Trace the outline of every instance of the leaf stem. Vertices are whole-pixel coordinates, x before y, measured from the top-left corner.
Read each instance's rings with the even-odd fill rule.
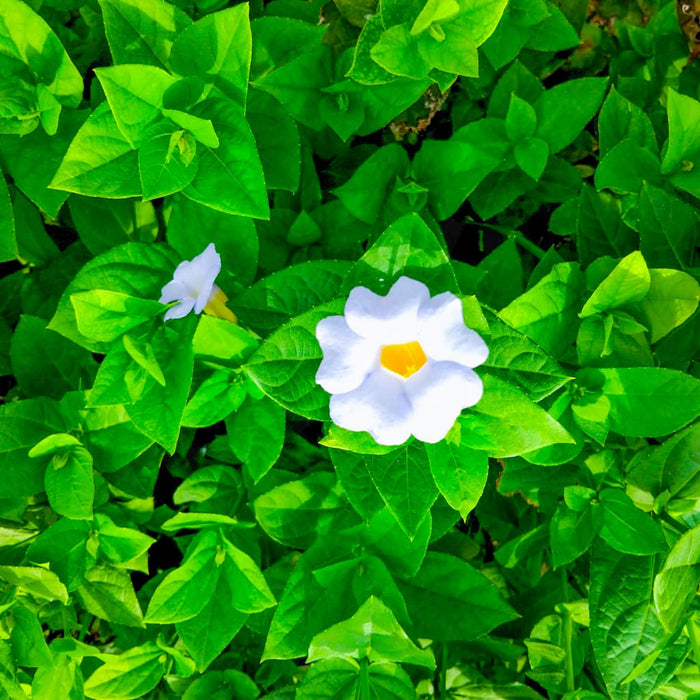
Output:
[[[496,225],[476,221],[468,217],[466,223],[481,227],[485,227],[498,233],[509,239],[513,240],[523,248],[541,260],[547,252],[531,241],[523,234],[519,231]]]
[[[563,628],[562,632],[565,648],[565,658],[566,682],[567,692],[573,692],[576,690],[575,685],[575,681],[572,652],[573,628],[571,614],[568,608],[563,607]],[[564,598],[565,603],[569,602],[568,587],[568,572],[565,566],[561,568]]]
[[[370,700],[369,668],[369,661],[367,657],[360,659],[360,677],[359,688],[360,692],[359,696],[359,700]]]
[[[700,640],[697,635],[692,616],[686,623],[686,629],[688,633],[695,662],[699,671],[700,669]]]
[[[63,630],[63,634],[64,638],[68,639],[72,639],[70,622],[68,616],[67,610],[68,610],[67,606],[62,606],[61,611],[61,618]]]
[[[441,658],[439,670],[439,691],[438,698],[443,699],[448,699],[447,686],[448,653],[448,645],[443,642],[441,652]]]

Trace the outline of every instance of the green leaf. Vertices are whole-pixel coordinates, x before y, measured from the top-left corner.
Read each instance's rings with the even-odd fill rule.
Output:
[[[677,197],[661,189],[645,183],[639,194],[639,235],[641,252],[653,267],[671,267],[685,269],[693,264],[699,222],[696,210]]]
[[[695,502],[700,492],[700,425],[693,424],[665,441],[660,445],[639,454],[630,466],[627,476],[629,484],[635,489],[647,493],[651,502],[666,492],[671,496],[666,506],[670,513],[683,512],[695,509]]]
[[[488,458],[485,452],[473,450],[467,446],[459,445],[444,440],[438,443],[426,445],[430,468],[433,478],[438,489],[450,506],[459,512],[465,522],[469,514],[476,506],[486,485],[488,474]]]
[[[387,200],[397,178],[403,178],[407,173],[409,166],[409,159],[404,149],[395,143],[378,149],[356,169],[351,178],[333,191],[347,209],[357,218],[367,223],[373,223],[377,221],[386,205]]]
[[[6,403],[0,407],[0,466],[3,476],[3,492],[16,498],[36,495],[44,490],[43,484],[45,464],[29,457],[28,452],[32,447],[49,435],[65,432],[67,427],[56,401],[42,397],[16,402]]]
[[[550,543],[552,554],[552,564],[556,568],[569,564],[585,553],[591,547],[600,524],[593,518],[593,511],[590,505],[580,510],[573,510],[565,503],[560,503],[550,522]]]
[[[459,558],[450,555],[429,551],[417,576],[401,582],[400,587],[403,593],[418,636],[445,642],[459,640],[473,640],[505,622],[515,619],[518,615],[502,598],[495,586],[483,575]]]
[[[255,138],[268,189],[280,189],[296,192],[299,186],[301,173],[301,154],[299,130],[295,121],[275,98],[259,90],[251,89],[248,98],[246,115]]]
[[[145,626],[142,611],[136,596],[130,576],[125,570],[106,565],[98,565],[91,568],[86,574],[83,584],[76,592],[79,600],[88,612],[100,618],[116,624],[140,628]]]
[[[260,691],[251,678],[241,671],[231,670],[210,671],[190,684],[182,696],[183,700],[206,700],[217,697],[218,694],[225,694],[229,697],[239,700],[254,700],[259,697]]]
[[[53,510],[67,518],[75,520],[91,519],[93,514],[93,505],[95,489],[92,467],[93,460],[89,452],[83,447],[77,446],[54,454],[46,470],[44,480],[45,488],[49,501]]]
[[[504,380],[519,385],[536,402],[546,397],[571,380],[557,362],[539,345],[501,320],[493,312],[486,311],[485,315],[488,323],[488,330],[475,326],[475,328],[484,338],[489,349],[489,355],[484,366],[490,368],[492,373]]]
[[[135,529],[118,526],[109,516],[96,512],[94,520],[99,540],[99,551],[107,560],[116,565],[125,564],[146,553],[155,540],[147,535]]]
[[[543,174],[547,165],[549,157],[549,148],[546,142],[538,137],[524,139],[516,144],[514,148],[514,157],[517,164],[523,172],[534,180],[539,181]]]
[[[57,574],[70,593],[82,585],[85,573],[94,560],[88,553],[87,545],[91,530],[89,522],[64,518],[58,520],[41,533],[32,543],[27,552],[28,561],[38,564],[48,564],[51,570]]]
[[[117,199],[140,195],[140,183],[133,177],[137,167],[137,153],[123,136],[111,111],[108,103],[104,102],[96,108],[80,128],[70,145],[48,188],[56,189],[91,196]]]
[[[211,120],[220,141],[219,148],[213,149],[202,144],[197,175],[189,186],[183,190],[183,194],[194,201],[222,212],[265,219],[269,218],[269,209],[262,167],[257,152],[254,138],[241,109],[235,103],[222,99],[211,98],[199,104],[194,110],[195,116]]]
[[[257,613],[276,605],[276,601],[260,569],[250,556],[236,547],[229,541],[225,539],[224,544],[225,557],[221,567],[221,576],[226,579],[233,594],[231,604],[237,611],[245,613]]]
[[[576,217],[573,226],[577,250],[582,264],[587,265],[601,255],[609,255],[613,257],[621,257],[637,249],[637,235],[622,219],[619,199],[606,192],[597,192],[590,184],[583,182],[575,213]],[[566,203],[558,212],[568,205]]]
[[[643,256],[638,252],[633,252],[623,258],[596,288],[584,305],[579,315],[582,319],[604,311],[641,301],[646,297],[650,289],[650,274]]]
[[[426,78],[431,68],[431,64],[418,52],[418,43],[410,31],[409,25],[405,23],[390,27],[383,32],[374,46],[370,49],[370,56],[378,65],[393,75],[397,75],[415,79]]]
[[[460,6],[456,0],[427,0],[424,7],[416,18],[411,28],[411,35],[417,35],[430,28],[433,23],[440,23],[454,18],[460,11]]]
[[[188,620],[176,623],[176,629],[183,644],[197,665],[197,670],[201,673],[219,656],[241,629],[248,618],[247,614],[234,609],[231,604],[234,595],[227,577],[219,576],[213,594],[199,613]]]
[[[170,280],[173,271],[179,261],[167,247],[150,245],[139,243],[128,243],[112,249],[93,259],[84,266],[69,285],[62,296],[55,314],[47,327],[58,332],[82,346],[94,351],[107,349],[105,345],[85,337],[78,330],[73,306],[70,300],[72,295],[99,289],[135,296],[141,299],[157,299],[164,284]]]
[[[594,548],[592,557],[590,603],[591,627],[591,640],[595,658],[612,700],[628,700],[651,696],[657,688],[669,678],[685,656],[685,642],[679,640],[663,648],[646,670],[628,683],[623,683],[629,673],[653,653],[665,633],[653,608],[652,589],[654,570],[654,556],[623,555],[600,543]]]
[[[631,139],[640,146],[652,151],[658,148],[655,133],[650,119],[642,109],[618,92],[613,85],[600,111],[598,119],[599,145],[601,157],[605,156],[616,144],[627,138]]]
[[[32,700],[53,700],[57,697],[64,697],[70,700],[77,699],[82,692],[83,686],[83,675],[78,662],[74,659],[63,655],[55,657],[47,664],[38,668],[32,680]]]
[[[669,136],[661,168],[662,174],[670,174],[684,169],[684,161],[693,164],[700,154],[700,102],[690,97],[681,94],[669,88],[667,102],[668,124]]]
[[[209,14],[188,27],[180,33],[172,48],[170,63],[173,71],[181,76],[201,78],[204,82],[205,88],[202,97],[212,96],[229,98],[245,106],[252,51],[252,41],[247,4],[239,5]]]
[[[65,605],[68,605],[68,593],[65,586],[53,572],[41,567],[15,566],[0,566],[0,578],[11,585],[16,586],[36,599],[43,601],[59,601]]]
[[[167,223],[167,241],[175,249],[182,259],[190,260],[204,250],[209,243],[213,243],[222,260],[222,270],[218,278],[217,284],[230,294],[229,289],[234,290],[238,289],[240,284],[246,285],[252,283],[256,276],[259,249],[258,238],[253,221],[246,216],[238,216],[216,210],[179,195],[172,202]]]
[[[453,215],[483,180],[500,162],[500,157],[479,147],[478,138],[470,138],[469,142],[456,141],[457,136],[451,141],[424,140],[412,161],[412,174],[416,181],[429,190],[428,194],[430,205],[437,219],[441,221]],[[457,134],[463,134],[465,130],[460,130]]]
[[[197,172],[198,162],[195,151],[195,144],[191,135],[181,130],[174,130],[173,126],[165,122],[159,122],[145,133],[138,155],[138,164],[143,200],[147,201],[178,192],[190,184]]]
[[[258,497],[253,503],[256,519],[265,532],[272,538],[287,546],[300,549],[310,547],[318,536],[335,530],[345,509],[344,504],[337,491],[335,477],[332,473],[320,472],[301,479],[284,483]]]
[[[666,543],[660,525],[634,506],[632,500],[622,491],[618,489],[606,488],[601,491],[600,498],[602,517],[602,526],[599,535],[613,548],[626,554],[647,555],[658,553],[666,550]]]
[[[14,625],[10,634],[10,642],[13,655],[18,665],[37,668],[52,661],[52,656],[46,643],[41,625],[35,613],[19,604],[11,608]]]
[[[182,425],[188,427],[203,427],[210,426],[224,419],[239,408],[247,396],[247,388],[244,383],[245,378],[239,374],[233,374],[227,370],[218,370],[201,383],[186,405],[182,418]]]
[[[165,624],[181,622],[192,618],[202,610],[214,592],[220,573],[217,555],[220,545],[218,533],[211,531],[204,531],[197,536],[188,549],[182,564],[163,579],[152,595],[145,618],[148,624]]]
[[[565,429],[543,409],[529,399],[515,386],[490,375],[483,375],[484,394],[481,400],[458,419],[462,444],[473,449],[483,450],[493,457],[506,457],[525,453],[550,445],[562,443],[574,443],[573,439]]]
[[[5,262],[13,260],[18,256],[17,244],[15,234],[15,225],[12,204],[8,187],[4,175],[0,172],[0,261]]]
[[[377,293],[386,293],[399,276],[405,275],[423,282],[430,288],[432,295],[445,291],[459,292],[457,282],[443,243],[418,214],[409,213],[392,224],[375,242],[351,269],[344,281],[343,290],[349,292],[354,286],[365,285]]]
[[[268,337],[243,368],[257,385],[271,398],[288,410],[313,420],[328,420],[328,396],[314,380],[322,355],[322,351],[315,337],[315,327],[320,320],[333,313],[342,313],[342,303],[334,301],[301,314]]]
[[[118,65],[95,70],[108,102],[113,116],[120,131],[133,148],[138,148],[153,125],[162,117],[163,97],[167,89],[175,83],[176,79],[162,69],[148,65]]]
[[[34,316],[22,315],[15,329],[10,346],[10,358],[14,375],[24,395],[29,397],[43,395],[59,399],[68,391],[92,385],[97,367],[89,353],[52,331],[47,329],[45,321]]]
[[[651,331],[650,342],[655,343],[675,328],[683,323],[695,313],[700,297],[700,286],[694,278],[684,272],[668,269],[651,269],[650,274],[650,291],[642,301],[640,306]]]
[[[286,420],[286,413],[282,407],[266,397],[255,399],[249,395],[238,409],[226,422],[228,441],[232,450],[245,466],[246,471],[256,484],[274,465],[280,456],[284,444]]]
[[[400,626],[391,610],[384,605],[380,599],[371,596],[352,617],[327,629],[314,637],[310,644],[307,662],[312,663],[318,660],[332,658],[344,658],[367,659],[371,662],[398,662],[414,664],[431,669],[435,669],[435,662],[432,651],[420,649],[414,645]]]
[[[533,287],[520,296],[499,312],[499,316],[511,326],[528,336],[543,348],[553,354],[557,354],[573,341],[573,332],[576,326],[576,318],[584,288],[584,279],[578,265],[574,263],[561,263],[555,265],[550,272]]]
[[[173,502],[177,505],[191,502],[207,504],[207,509],[212,510],[217,504],[221,504],[224,512],[233,508],[237,496],[241,489],[241,477],[236,470],[227,465],[214,464],[199,468],[187,477],[178,487],[173,495]],[[171,522],[176,518],[186,515],[195,515],[194,513],[186,514],[181,512],[169,521]]]
[[[674,632],[683,621],[685,615],[695,598],[700,577],[700,526],[696,526],[682,535],[674,545],[668,555],[661,570],[654,579],[654,597],[655,609],[662,624],[667,631]]]
[[[168,657],[159,647],[150,642],[132,648],[119,655],[111,654],[103,656],[105,663],[92,673],[85,683],[85,695],[96,700],[130,700],[142,697],[157,686],[165,672]]]
[[[537,128],[535,135],[548,143],[551,153],[555,154],[573,142],[597,112],[604,98],[608,83],[606,78],[581,78],[566,81],[548,90],[540,96],[533,106],[537,115]]]
[[[437,36],[433,36],[433,30],[420,35],[417,41],[419,55],[434,69],[469,77],[479,77],[479,66],[477,46],[473,39],[474,30],[468,23],[461,21],[445,24],[436,30]]]
[[[600,190],[606,188],[618,194],[638,194],[647,181],[660,186],[661,182],[659,160],[655,153],[645,148],[628,138],[619,142],[607,153],[596,170],[594,179],[596,188]]]
[[[361,695],[360,666],[352,659],[331,658],[317,662],[310,666],[297,690],[297,700],[353,700]],[[367,686],[372,697],[383,698],[387,700],[414,700],[416,693],[413,683],[408,675],[399,665],[387,663],[369,665],[367,673]]]
[[[334,261],[317,260],[289,266],[258,281],[254,285],[232,300],[231,306],[244,323],[260,333],[267,333],[317,305],[325,303],[340,295],[341,284],[352,264],[345,261]]]
[[[427,455],[422,444],[413,442],[402,448],[383,455],[365,455],[365,460],[369,475],[382,498],[401,527],[410,539],[414,539],[438,494],[435,483],[431,474]]]
[[[197,326],[193,340],[194,355],[201,358],[212,358],[220,362],[231,363],[235,366],[239,366],[259,345],[255,337],[237,325],[223,319],[202,315]]]
[[[574,396],[573,408],[574,414],[581,417],[597,413],[608,428],[622,435],[633,437],[656,437],[666,435],[681,428],[697,417],[700,412],[700,380],[678,371],[662,368],[632,368],[585,370],[580,373],[581,384],[587,388],[587,393],[580,397]]]
[[[128,331],[148,321],[155,316],[163,313],[163,305],[156,300],[141,299],[118,292],[100,289],[75,293],[69,297],[74,310],[78,331],[83,335],[98,342],[112,342]]]
[[[83,86],[82,78],[60,41],[47,23],[26,4],[17,0],[7,0],[0,9],[0,53],[25,63],[38,85],[44,85],[47,90],[60,104],[70,107],[77,107],[82,100]]]
[[[51,137],[43,130],[37,129],[19,139],[14,136],[5,136],[0,139],[0,148],[6,167],[14,183],[31,201],[51,218],[56,218],[61,207],[68,197],[68,192],[48,189],[48,186],[61,162],[72,139],[88,115],[88,110],[66,110],[63,114],[56,133]],[[4,216],[9,216],[11,226],[11,210]],[[0,182],[0,193],[4,187]],[[0,213],[0,222],[4,217]],[[0,243],[0,251],[4,250]]]

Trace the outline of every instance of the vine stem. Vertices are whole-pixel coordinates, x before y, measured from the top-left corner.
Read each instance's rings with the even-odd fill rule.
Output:
[[[448,653],[448,647],[446,643],[443,643],[441,651],[441,659],[439,673],[439,693],[438,697],[441,699],[448,699],[447,686]]]
[[[360,700],[370,700],[369,668],[369,660],[365,657],[360,660]]]
[[[565,649],[565,663],[567,692],[573,692],[576,690],[575,685],[575,681],[572,652],[573,628],[571,614],[568,608],[564,607],[563,628],[563,634]],[[569,602],[568,587],[568,572],[566,567],[562,567],[562,583],[565,603]]]
[[[542,248],[530,240],[523,234],[519,231],[496,225],[476,221],[468,217],[466,223],[492,230],[502,235],[507,238],[515,241],[516,243],[539,259],[542,259],[546,253]]]

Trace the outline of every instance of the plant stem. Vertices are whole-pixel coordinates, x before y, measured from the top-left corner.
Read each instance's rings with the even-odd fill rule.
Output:
[[[563,622],[563,638],[564,642],[566,678],[567,692],[575,692],[575,681],[572,652],[573,628],[571,614],[568,608],[564,607]],[[564,599],[565,604],[569,601],[568,588],[568,572],[565,566],[561,568],[562,576]]]
[[[692,617],[686,622],[686,629],[688,633],[695,662],[700,671],[700,641],[696,632]]]
[[[63,631],[64,638],[69,639],[72,637],[71,632],[70,622],[68,618],[67,606],[62,606],[61,611],[61,616]]]
[[[360,660],[360,681],[359,685],[360,693],[360,700],[370,700],[369,670],[369,660],[365,657]]]
[[[443,643],[441,653],[441,659],[439,671],[439,693],[438,697],[443,700],[448,698],[447,687],[447,677],[446,677],[448,666],[448,647],[446,643]]]
[[[547,252],[530,240],[523,234],[519,231],[496,225],[476,221],[469,218],[465,221],[470,224],[490,229],[508,238],[513,240],[523,248],[541,260]]]

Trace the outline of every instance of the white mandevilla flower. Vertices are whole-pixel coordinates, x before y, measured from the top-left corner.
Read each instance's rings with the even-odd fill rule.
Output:
[[[209,314],[235,322],[237,317],[225,306],[228,297],[214,283],[221,269],[221,259],[214,246],[211,242],[202,253],[191,260],[180,262],[173,275],[173,279],[162,288],[159,302],[167,304],[175,301],[179,302],[166,311],[165,320],[181,318],[193,310],[196,315],[204,311]]]
[[[482,364],[488,356],[488,348],[479,334],[465,326],[461,300],[449,291],[432,297],[426,285],[404,276],[395,283],[386,296],[380,296],[361,286],[351,290],[342,316],[332,316],[319,321],[315,333],[323,352],[323,359],[316,375],[316,382],[330,393],[330,417],[336,424],[349,430],[369,432],[378,444],[400,445],[412,435],[425,442],[434,443],[444,438],[463,409],[476,404],[483,394],[483,384],[472,368]]]

